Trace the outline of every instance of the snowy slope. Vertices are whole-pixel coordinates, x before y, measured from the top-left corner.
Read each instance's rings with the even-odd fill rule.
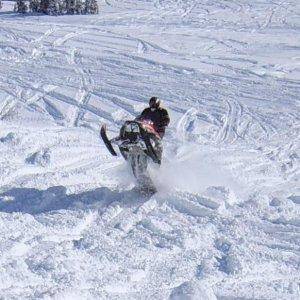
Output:
[[[100,2],[100,14],[96,16],[67,16],[17,15],[12,12],[12,2],[4,2],[0,18],[0,299],[300,299],[300,186],[299,182],[300,8],[298,1],[254,1],[138,0],[118,1],[108,0]],[[140,196],[134,189],[134,180],[122,158],[112,158],[99,139],[99,125],[107,122],[111,136],[115,135],[124,120],[133,118],[146,106],[149,96],[159,96],[170,112],[171,123],[164,140],[164,160],[161,169],[151,168],[159,192],[151,197]]]

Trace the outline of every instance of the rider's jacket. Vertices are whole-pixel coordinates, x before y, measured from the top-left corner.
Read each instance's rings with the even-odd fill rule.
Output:
[[[142,119],[146,120],[150,120],[154,123],[154,128],[160,136],[161,138],[164,136],[166,127],[169,125],[170,121],[169,115],[166,109],[160,107],[154,110],[148,107],[149,108],[144,109],[140,116],[136,119],[138,120],[142,120]]]

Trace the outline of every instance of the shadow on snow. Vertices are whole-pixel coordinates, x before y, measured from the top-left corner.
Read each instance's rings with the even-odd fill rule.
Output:
[[[148,197],[142,196],[138,191],[134,189],[127,191],[115,191],[105,187],[98,188],[94,190],[82,192],[78,194],[66,194],[67,189],[63,186],[54,186],[56,187],[51,187],[46,190],[40,190],[33,188],[13,188],[5,192],[0,194],[0,212],[12,213],[16,212],[32,214],[32,215],[67,209],[70,210],[75,210],[101,209],[116,201],[122,203],[123,206],[128,207],[132,206],[138,203],[146,201]]]

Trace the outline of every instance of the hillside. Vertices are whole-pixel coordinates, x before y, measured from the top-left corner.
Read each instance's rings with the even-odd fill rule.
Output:
[[[99,3],[100,15],[67,16],[19,15],[12,12],[12,2],[3,1],[0,19],[0,299],[264,299],[300,299],[300,201],[299,176],[300,10],[298,1],[260,1],[134,0],[120,1],[106,0]],[[110,136],[116,135],[125,120],[134,118],[145,108],[151,96],[159,96],[170,113],[171,122],[164,139],[164,156],[161,168],[152,167],[151,173],[159,192],[150,198],[136,192],[134,178],[122,157],[111,157],[99,137],[100,124],[107,123]]]

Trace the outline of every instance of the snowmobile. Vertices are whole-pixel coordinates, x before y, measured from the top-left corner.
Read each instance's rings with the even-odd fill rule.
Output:
[[[157,164],[161,164],[161,157],[162,151],[161,142],[161,138],[155,130],[152,121],[146,120],[134,120],[132,121],[126,121],[120,130],[119,136],[111,139],[107,138],[106,126],[105,124],[101,126],[100,134],[103,141],[110,153],[114,156],[118,155],[114,148],[113,144],[118,147],[123,158],[130,164],[133,173],[138,183],[140,189],[146,191],[155,192],[156,190],[147,170],[149,160],[151,160]]]

